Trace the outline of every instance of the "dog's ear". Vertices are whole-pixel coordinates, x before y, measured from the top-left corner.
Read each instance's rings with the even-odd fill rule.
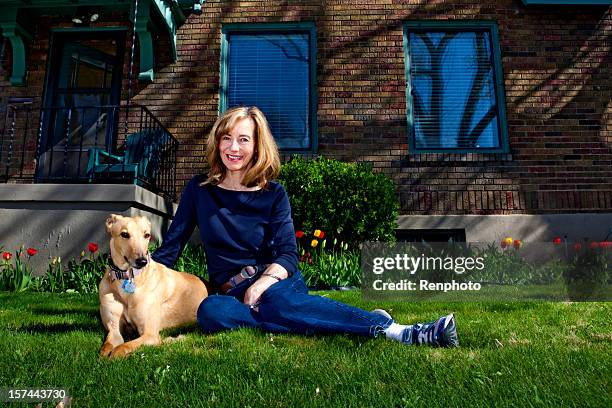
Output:
[[[113,225],[117,220],[119,216],[116,214],[111,214],[106,220],[106,229],[109,234],[111,233],[111,230]]]

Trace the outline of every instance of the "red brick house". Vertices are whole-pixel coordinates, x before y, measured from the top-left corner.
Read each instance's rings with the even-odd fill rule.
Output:
[[[131,185],[133,198],[148,194],[141,189],[173,198],[193,175],[204,170],[205,135],[220,111],[239,104],[259,105],[266,114],[285,157],[295,154],[371,162],[395,181],[401,205],[399,236],[487,240],[509,235],[529,240],[547,240],[554,235],[568,235],[568,239],[603,238],[612,226],[612,63],[612,9],[610,0],[442,0],[438,1],[408,0],[264,1],[138,0],[138,6],[128,0],[1,0],[0,25],[4,41],[1,48],[0,103],[3,113],[0,178],[5,184],[1,210],[33,208],[24,188],[41,189],[64,185],[76,196],[69,199],[60,191],[50,207],[67,209],[89,191],[118,178]],[[159,148],[142,152],[151,160],[135,170],[127,158],[132,134]],[[131,197],[125,204],[153,214],[172,213],[165,201],[146,195],[158,204],[150,208]],[[97,160],[108,153],[119,156],[120,172]],[[107,198],[88,204],[103,212],[112,202]]]

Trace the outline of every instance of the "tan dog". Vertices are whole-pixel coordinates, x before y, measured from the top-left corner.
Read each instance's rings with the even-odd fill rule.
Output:
[[[112,263],[99,285],[100,310],[101,320],[108,333],[100,352],[100,356],[113,358],[127,355],[142,345],[156,345],[161,343],[159,332],[164,329],[195,322],[197,310],[202,300],[209,294],[205,285],[197,276],[172,270],[152,260],[148,253],[151,225],[145,217],[131,218],[113,214],[106,221],[106,228],[110,236],[110,251]],[[124,343],[124,334],[136,331],[140,337]]]

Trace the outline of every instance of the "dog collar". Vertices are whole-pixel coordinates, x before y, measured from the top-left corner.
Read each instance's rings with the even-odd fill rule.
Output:
[[[112,256],[109,260],[109,275],[112,281],[117,280],[132,280],[140,274],[144,268],[137,269],[132,267],[126,270],[123,270],[116,266],[112,260]],[[150,261],[150,256],[151,255],[147,254],[147,261],[148,259],[147,265]]]

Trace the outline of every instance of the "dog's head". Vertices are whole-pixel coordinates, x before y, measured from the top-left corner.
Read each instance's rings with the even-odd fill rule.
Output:
[[[106,221],[106,229],[110,236],[110,247],[111,257],[116,266],[122,269],[134,268],[140,269],[146,266],[148,262],[148,245],[151,238],[151,222],[145,217],[125,217],[120,215],[112,214]]]

